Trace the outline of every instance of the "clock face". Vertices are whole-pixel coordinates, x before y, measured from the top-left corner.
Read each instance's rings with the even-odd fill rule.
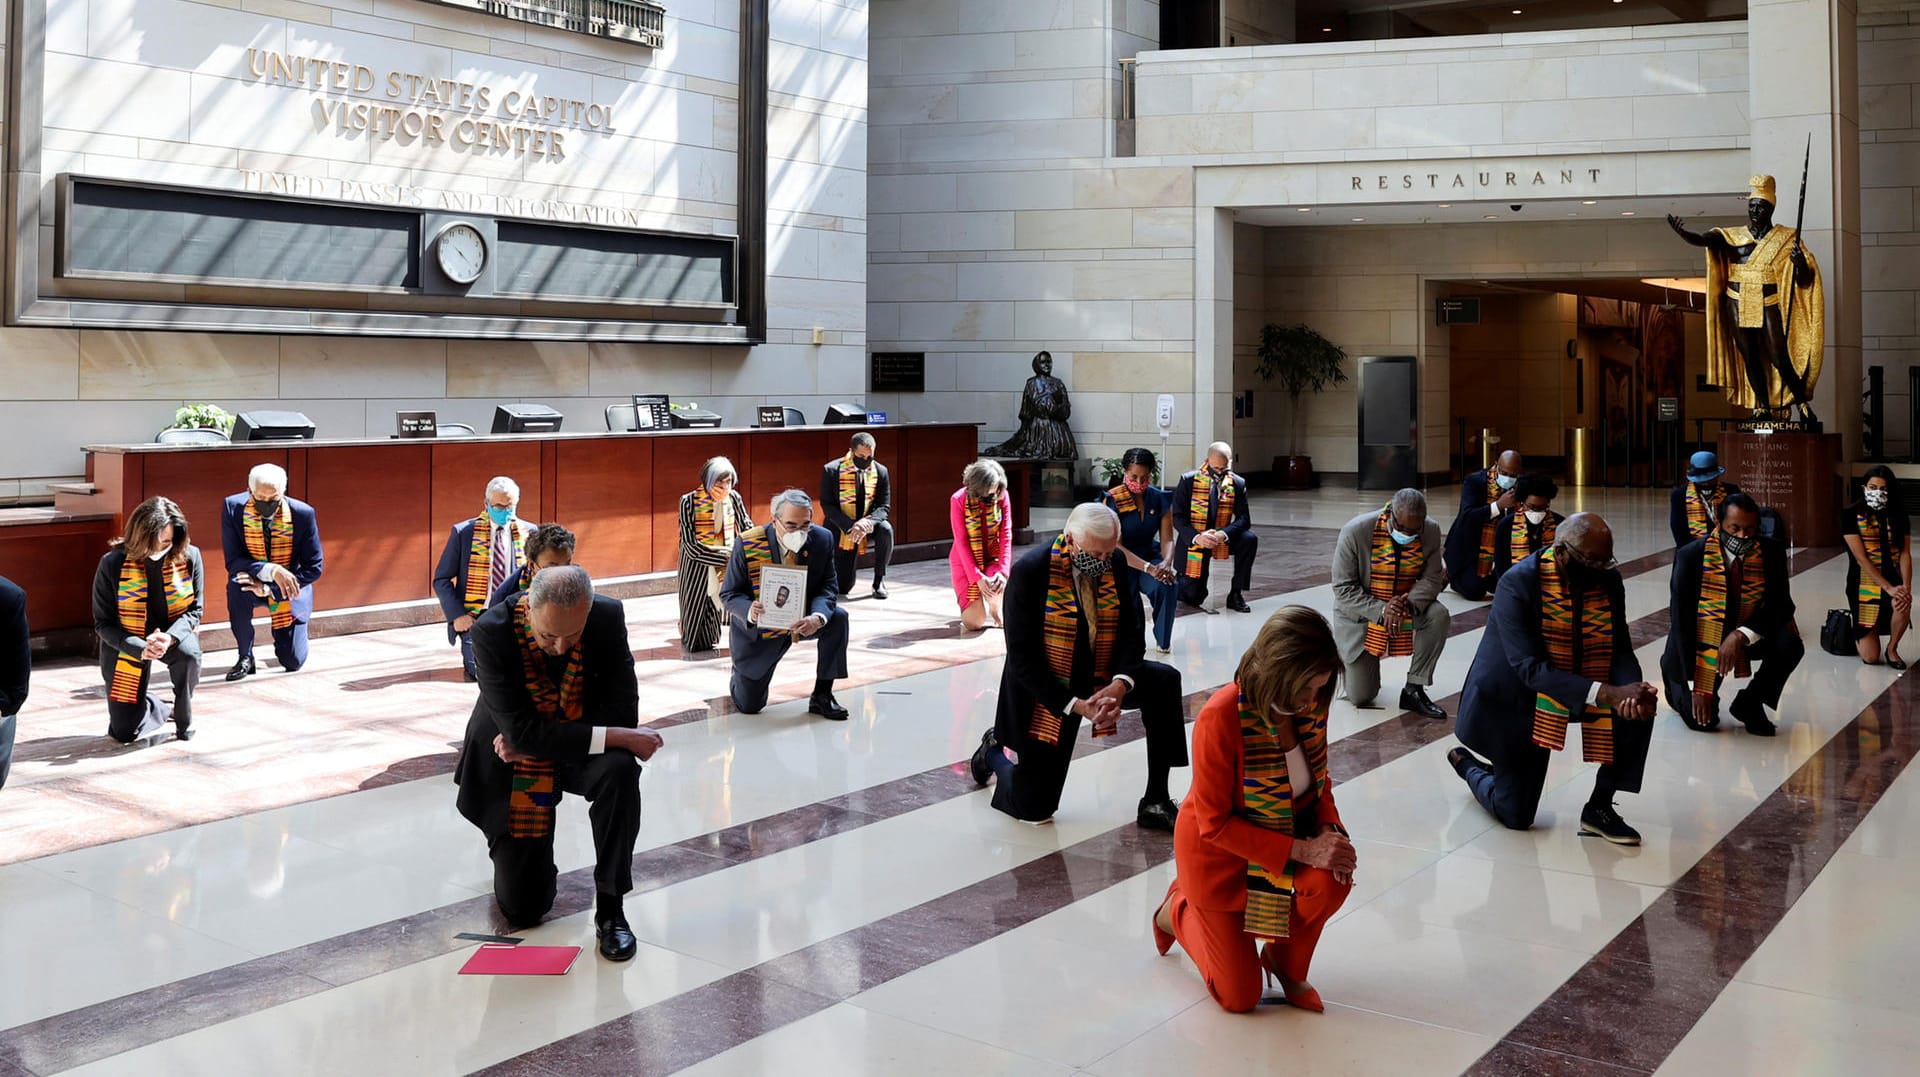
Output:
[[[451,280],[460,284],[471,284],[480,277],[487,255],[485,240],[478,230],[468,224],[456,223],[440,231],[435,244],[435,254],[440,269]]]

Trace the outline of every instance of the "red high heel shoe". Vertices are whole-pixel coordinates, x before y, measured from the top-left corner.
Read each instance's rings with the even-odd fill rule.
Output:
[[[1262,947],[1261,958],[1267,983],[1271,985],[1277,982],[1290,1006],[1314,1013],[1324,1013],[1325,1006],[1317,990],[1306,984],[1295,987],[1277,970],[1278,957],[1274,943],[1267,943]]]
[[[1167,908],[1172,892],[1174,884],[1170,884],[1167,896],[1163,900],[1161,904],[1157,906],[1150,920],[1155,945],[1160,956],[1165,956],[1177,940],[1174,935],[1161,930],[1158,925],[1158,920],[1161,912]]]

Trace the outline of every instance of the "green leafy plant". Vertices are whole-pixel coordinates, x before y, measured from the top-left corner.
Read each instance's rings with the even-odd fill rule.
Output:
[[[699,405],[695,402],[687,402],[685,403],[669,403],[669,410],[699,410]]]
[[[1310,392],[1317,394],[1329,386],[1344,383],[1349,379],[1343,367],[1348,355],[1339,346],[1304,324],[1289,326],[1269,324],[1262,328],[1256,372],[1265,382],[1278,381],[1290,400],[1290,455],[1298,455],[1300,420],[1299,400],[1303,393]]]
[[[227,435],[231,433],[237,417],[214,403],[185,404],[176,411],[172,425],[179,429],[212,429]]]
[[[1110,489],[1121,484],[1124,477],[1123,457],[1091,457],[1090,462],[1093,472],[1101,476],[1104,489]],[[1150,479],[1156,486],[1160,480],[1161,472],[1159,460],[1156,456]]]

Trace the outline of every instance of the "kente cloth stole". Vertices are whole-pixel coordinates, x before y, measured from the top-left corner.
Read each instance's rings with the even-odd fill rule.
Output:
[[[120,568],[117,585],[117,610],[120,627],[130,636],[146,637],[148,621],[148,587],[147,561],[128,557]],[[190,566],[183,559],[168,559],[165,568],[164,597],[168,619],[176,619],[192,605],[195,595]],[[146,661],[120,652],[117,656],[107,698],[113,703],[133,703],[140,699],[140,684],[146,669]]]
[[[1869,562],[1884,572],[1887,567],[1888,554],[1887,527],[1878,513],[1856,513],[1858,532]],[[1861,571],[1856,593],[1858,628],[1877,628],[1883,590],[1869,572]]]
[[[1195,531],[1223,530],[1232,522],[1236,492],[1232,473],[1216,478],[1208,468],[1202,468],[1194,473],[1188,510],[1189,523]],[[1189,545],[1183,571],[1187,578],[1200,579],[1210,552],[1195,545]],[[1210,556],[1217,561],[1230,557],[1229,547],[1223,543],[1212,550]]]
[[[877,483],[877,472],[871,464],[865,470],[855,466],[853,454],[850,450],[839,464],[838,479],[838,504],[842,513],[855,521],[859,520],[859,507],[860,501],[856,500],[856,481],[860,486],[865,504],[870,510]],[[849,532],[842,532],[839,541],[839,549],[863,552],[868,548],[866,538],[855,541]]]
[[[1727,267],[1728,278],[1741,286],[1737,295],[1737,325],[1744,328],[1757,328],[1764,325],[1764,307],[1781,303],[1781,297],[1777,289],[1773,296],[1765,296],[1765,285],[1776,284],[1781,276],[1781,261],[1789,257],[1788,251],[1793,240],[1788,234],[1790,230],[1776,227],[1756,242],[1749,227],[1723,229],[1730,242],[1739,247],[1751,242],[1756,244],[1745,263],[1729,263]]]
[[[1509,534],[1509,546],[1505,568],[1509,568],[1538,549],[1553,544],[1557,533],[1557,525],[1550,513],[1541,525],[1539,542],[1535,544],[1523,513],[1516,511]]]
[[[964,523],[969,549],[980,572],[984,573],[990,567],[994,554],[1000,549],[1000,538],[1003,521],[998,496],[983,500],[968,495],[963,506]],[[974,580],[968,586],[968,602],[975,600],[980,596],[978,580]]]
[[[1764,557],[1755,549],[1755,555],[1743,560],[1727,561],[1720,536],[1717,532],[1706,539],[1697,616],[1693,692],[1714,694],[1719,682],[1718,660],[1720,645],[1732,631],[1759,608],[1765,589]]]
[[[1295,802],[1292,776],[1287,773],[1287,753],[1280,745],[1273,718],[1250,707],[1244,695],[1238,697],[1243,747],[1242,798],[1246,820],[1259,827],[1293,836]],[[1288,939],[1297,862],[1291,860],[1275,869],[1249,860],[1247,868],[1247,894],[1243,930],[1261,940]],[[1327,709],[1322,706],[1310,716],[1307,728],[1298,732],[1310,772],[1307,795],[1322,796],[1328,787]]]
[[[1541,633],[1550,666],[1605,684],[1611,674],[1616,614],[1605,587],[1590,587],[1578,593],[1566,583],[1555,556],[1557,547],[1548,546],[1538,554],[1541,607]],[[1553,751],[1563,749],[1572,715],[1569,709],[1545,693],[1536,693],[1532,742]],[[1611,708],[1598,703],[1587,709],[1601,716],[1581,724],[1583,759],[1588,762],[1609,763],[1614,759]]]
[[[1043,645],[1048,667],[1061,685],[1071,690],[1076,639],[1082,614],[1065,533],[1053,540],[1049,558],[1049,583],[1043,625]],[[1095,681],[1103,686],[1111,677],[1113,652],[1120,611],[1119,587],[1112,571],[1091,579],[1095,605],[1092,641]],[[1058,745],[1062,730],[1062,718],[1037,702],[1031,716],[1031,736],[1042,743]]]
[[[1478,576],[1485,577],[1491,575],[1495,567],[1496,555],[1495,545],[1499,518],[1498,513],[1490,513],[1488,520],[1481,530],[1479,549]],[[1485,505],[1495,503],[1503,492],[1497,482],[1498,470],[1496,466],[1487,468],[1485,476]]]
[[[1371,596],[1384,602],[1408,593],[1423,573],[1426,556],[1424,545],[1417,541],[1404,547],[1391,540],[1391,509],[1383,509],[1375,521],[1371,539],[1368,590]],[[1394,626],[1391,631],[1383,624],[1370,622],[1364,627],[1363,650],[1376,657],[1399,657],[1409,655],[1413,652],[1413,634],[1406,625]]]
[[[762,568],[776,559],[769,528],[757,528],[741,537],[741,546],[748,566],[754,599],[761,602],[760,582]],[[757,629],[760,639],[773,639],[790,637],[791,632],[781,629]],[[796,559],[799,565],[805,565],[804,550]]]
[[[1723,487],[1717,482],[1708,495],[1702,495],[1697,485],[1689,483],[1686,497],[1686,524],[1690,537],[1697,538],[1705,536],[1715,530],[1715,518],[1717,505],[1724,497]]]
[[[730,496],[723,501],[716,500],[704,486],[694,490],[692,500],[694,540],[701,545],[731,547],[734,540],[737,523],[732,510],[732,500]]]
[[[260,562],[279,563],[275,559],[276,550],[284,557],[292,552],[292,507],[283,500],[280,510],[270,519],[262,518],[253,504],[249,503],[242,515],[243,538],[250,557]],[[290,601],[269,596],[266,600],[272,629],[277,631],[290,627],[294,622]]]
[[[528,600],[524,595],[515,600],[513,618],[520,645],[524,676],[535,710],[543,721],[576,722],[583,716],[584,674],[584,642],[577,642],[568,654],[558,686],[552,680],[546,653],[539,648],[529,621]],[[548,760],[521,760],[513,764],[508,833],[512,838],[545,839],[553,834],[556,809],[561,797],[554,764]]]
[[[470,546],[469,559],[465,580],[465,610],[476,617],[484,612],[491,597],[492,520],[485,514],[476,517]],[[525,564],[524,552],[526,532],[516,519],[508,525],[512,528],[512,540],[516,562]]]

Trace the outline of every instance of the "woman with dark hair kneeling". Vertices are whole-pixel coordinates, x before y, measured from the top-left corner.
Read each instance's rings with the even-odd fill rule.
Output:
[[[1856,650],[1864,664],[1877,665],[1881,660],[1880,635],[1891,631],[1885,651],[1886,665],[1899,671],[1907,668],[1897,649],[1912,620],[1910,519],[1900,501],[1893,471],[1881,464],[1867,470],[1861,499],[1842,511],[1841,532],[1851,554],[1845,592],[1856,626]]]
[[[168,498],[156,497],[143,502],[129,515],[126,530],[99,563],[93,588],[92,613],[98,639],[102,675],[108,687],[109,737],[124,744],[155,736],[171,716],[179,740],[192,738],[192,698],[203,661],[197,634],[203,611],[203,565],[200,551],[190,543],[187,522],[180,508]],[[167,667],[174,693],[172,708],[149,691],[151,663],[157,660]]]
[[[1263,976],[1277,979],[1290,1005],[1320,1013],[1325,1007],[1305,977],[1321,932],[1351,890],[1356,853],[1340,823],[1327,774],[1327,710],[1343,665],[1327,621],[1312,609],[1296,605],[1281,608],[1265,624],[1238,666],[1235,681],[1216,692],[1199,713],[1193,732],[1193,777],[1175,832],[1176,877],[1153,921],[1155,944],[1163,955],[1177,940],[1201,972],[1212,998],[1231,1013],[1251,1010],[1261,1001]]]
[[[1174,545],[1174,521],[1170,512],[1172,495],[1153,483],[1158,464],[1150,450],[1136,447],[1122,455],[1122,483],[1106,491],[1101,499],[1120,516],[1122,531],[1121,548],[1139,593],[1149,597],[1153,608],[1152,634],[1156,648],[1163,654],[1170,653],[1171,635],[1178,604],[1178,578],[1173,569]]]

